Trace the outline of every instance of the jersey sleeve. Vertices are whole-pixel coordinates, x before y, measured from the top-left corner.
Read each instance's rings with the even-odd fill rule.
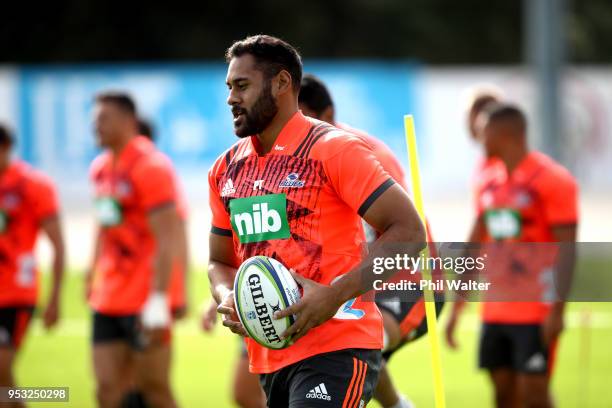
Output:
[[[578,221],[578,186],[576,180],[567,172],[562,174],[556,174],[548,178],[541,190],[544,214],[549,225],[557,225],[576,224]]]
[[[58,215],[59,210],[59,206],[57,194],[55,187],[51,179],[43,175],[36,175],[33,179],[31,184],[32,202],[32,208],[35,219],[40,223],[47,219]]]
[[[209,189],[209,205],[212,213],[211,224],[212,222],[211,232],[219,235],[231,237],[232,235],[231,225],[229,215],[221,199],[218,183],[218,177],[217,175],[220,170],[220,164],[216,163],[209,171],[208,175]]]
[[[382,194],[395,183],[392,177],[384,170],[371,149],[365,142],[355,137],[347,136],[341,145],[336,147],[336,153],[327,158],[324,162],[325,171],[332,186],[340,198],[362,217],[376,200]]]
[[[132,174],[132,181],[142,206],[146,211],[150,211],[172,204],[176,204],[176,185],[174,172],[168,160],[158,155],[153,155],[147,158],[135,168]]]

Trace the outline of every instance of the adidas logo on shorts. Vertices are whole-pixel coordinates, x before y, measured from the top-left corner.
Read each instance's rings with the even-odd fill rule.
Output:
[[[541,353],[537,353],[533,355],[532,355],[526,363],[526,368],[531,371],[539,371],[545,369],[547,364],[546,360],[543,354]]]
[[[312,389],[306,394],[306,398],[319,399],[329,401],[331,401],[331,397],[328,393],[324,383],[320,383],[319,385]]]

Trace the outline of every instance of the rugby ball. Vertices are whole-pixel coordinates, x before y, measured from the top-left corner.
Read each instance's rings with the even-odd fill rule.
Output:
[[[294,323],[296,317],[292,316],[277,320],[273,318],[274,312],[279,311],[299,301],[300,293],[298,285],[287,268],[275,259],[263,256],[255,256],[244,261],[238,269],[234,282],[234,296],[237,314],[242,324],[251,338],[261,345],[271,349],[283,349],[291,344],[291,339],[280,339],[281,334]]]

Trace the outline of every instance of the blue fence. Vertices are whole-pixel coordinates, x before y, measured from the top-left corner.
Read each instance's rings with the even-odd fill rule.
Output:
[[[18,99],[19,119],[16,124],[19,135],[19,152],[23,158],[55,175],[78,174],[85,171],[97,151],[94,141],[91,114],[93,96],[99,91],[111,89],[128,91],[136,98],[141,115],[153,121],[161,149],[167,153],[183,171],[209,165],[221,152],[235,141],[231,125],[231,115],[226,103],[225,64],[204,64],[168,65],[109,65],[26,67],[19,69]],[[361,62],[356,61],[336,63],[318,62],[307,65],[304,71],[318,74],[329,86],[335,100],[338,119],[355,127],[361,128],[381,138],[400,154],[404,152],[402,115],[407,112],[416,113],[415,78],[416,68],[406,63]]]

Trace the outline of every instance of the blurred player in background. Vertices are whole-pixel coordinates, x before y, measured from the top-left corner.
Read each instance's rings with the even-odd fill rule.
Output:
[[[481,85],[472,90],[470,93],[467,112],[467,122],[468,134],[472,141],[481,147],[484,153],[483,139],[479,128],[478,117],[485,110],[488,105],[502,101],[502,91],[492,85]],[[484,154],[478,160],[476,166],[471,182],[472,184],[472,190],[474,194],[480,189],[482,185],[487,183],[487,180],[497,177],[505,172],[504,164],[496,157],[490,157]]]
[[[187,293],[188,281],[189,265],[188,222],[188,211],[187,200],[177,178],[176,197],[175,205],[179,219],[177,223],[178,229],[175,236],[177,240],[176,245],[176,258],[173,264],[173,270],[169,290],[172,315],[175,320],[179,320],[185,317],[188,311],[188,304],[189,297]],[[140,118],[138,123],[139,135],[144,136],[155,143],[156,141],[155,129],[150,121]]]
[[[272,256],[296,272],[294,276],[304,291],[299,302],[276,314],[277,319],[295,313],[297,321],[282,335],[294,339],[292,346],[282,350],[267,349],[246,338],[251,372],[259,373],[269,407],[356,407],[365,405],[372,395],[378,379],[382,344],[382,320],[375,305],[359,297],[372,288],[371,258],[381,254],[374,251],[363,261],[360,244],[363,240],[360,215],[382,232],[381,241],[415,243],[406,251],[414,257],[423,248],[425,236],[424,229],[407,195],[382,168],[365,142],[328,124],[303,116],[298,110],[298,96],[302,74],[301,60],[296,50],[287,43],[269,36],[254,36],[233,44],[227,52],[228,66],[227,83],[235,133],[241,140],[217,159],[209,174],[211,209],[213,213],[208,271],[213,294],[224,317],[224,324],[237,334],[247,335],[236,316],[232,289],[236,266],[253,255]],[[281,216],[285,227],[272,236],[264,235],[252,237],[232,228],[232,203],[248,206],[255,195]],[[327,392],[321,398],[313,390],[321,385]]]
[[[482,311],[483,322],[479,354],[479,366],[488,370],[495,390],[495,398],[497,407],[552,407],[553,402],[548,389],[557,340],[563,328],[563,312],[575,261],[573,245],[576,239],[578,216],[578,195],[576,181],[566,169],[542,153],[528,150],[526,118],[520,109],[512,105],[492,103],[477,118],[480,137],[488,158],[497,158],[504,165],[504,171],[481,185],[477,195],[477,218],[469,239],[473,243],[505,243],[508,251],[505,263],[496,262],[493,268],[502,280],[513,282],[507,293],[518,292],[518,278],[529,280],[529,288],[537,288],[536,295],[526,301],[508,303],[486,297]],[[457,348],[454,332],[463,302],[453,303],[453,310],[447,326],[447,339],[452,348]],[[522,248],[511,243],[542,243],[551,242],[570,243],[562,246],[556,257],[549,249],[539,250],[537,245],[528,248],[527,257]],[[550,290],[560,291],[551,303]],[[552,283],[558,287],[547,287]]]
[[[184,318],[188,311],[186,291],[187,283],[187,273],[189,266],[189,260],[187,226],[188,215],[186,201],[181,188],[177,185],[176,208],[178,217],[177,224],[178,230],[175,234],[176,240],[176,259],[174,260],[171,280],[169,290],[169,294],[172,316],[174,320],[180,320]],[[124,399],[122,405],[123,408],[146,408],[147,404],[144,396],[141,391],[137,389],[136,373],[133,376],[133,386]],[[142,118],[138,118],[138,135],[146,137],[154,143],[156,142],[155,128],[151,122]]]
[[[138,135],[137,108],[130,96],[120,93],[104,93],[96,96],[95,125],[98,145],[106,150],[92,162],[90,177],[95,189],[98,229],[93,264],[87,280],[89,302],[93,310],[93,362],[97,385],[98,402],[101,407],[118,407],[133,386],[134,372],[137,388],[144,394],[147,405],[157,407],[176,407],[170,386],[169,375],[171,363],[171,314],[168,290],[177,251],[175,247],[178,216],[176,210],[176,178],[170,161],[146,138]]]
[[[58,321],[60,313],[60,298],[64,269],[64,244],[59,215],[59,208],[55,186],[48,177],[24,163],[11,157],[15,141],[9,129],[0,124],[0,387],[15,385],[12,369],[16,354],[23,340],[37,302],[39,287],[39,275],[34,253],[38,234],[42,230],[50,241],[53,251],[52,276],[52,284],[43,315],[43,324],[46,329],[53,327]],[[18,403],[12,405],[18,407],[23,405]]]
[[[385,408],[407,408],[413,406],[405,397],[399,394],[394,385],[386,367],[386,363],[390,358],[392,354],[399,350],[402,346],[423,336],[427,331],[423,298],[416,301],[403,300],[392,296],[377,296],[376,301],[383,316],[385,338],[383,352],[385,363],[382,367],[379,381],[373,397]],[[313,75],[307,74],[303,78],[298,98],[300,110],[306,115],[326,122],[357,136],[370,146],[376,158],[388,174],[410,194],[402,166],[391,150],[385,143],[361,130],[356,129],[336,121],[334,104],[330,93],[326,86],[320,79]],[[378,236],[374,229],[364,222],[364,230],[368,242],[374,242]],[[436,302],[436,308],[439,315],[443,302]],[[436,251],[434,245],[430,245],[431,256],[435,256]],[[433,242],[433,238],[429,232],[429,240]]]

